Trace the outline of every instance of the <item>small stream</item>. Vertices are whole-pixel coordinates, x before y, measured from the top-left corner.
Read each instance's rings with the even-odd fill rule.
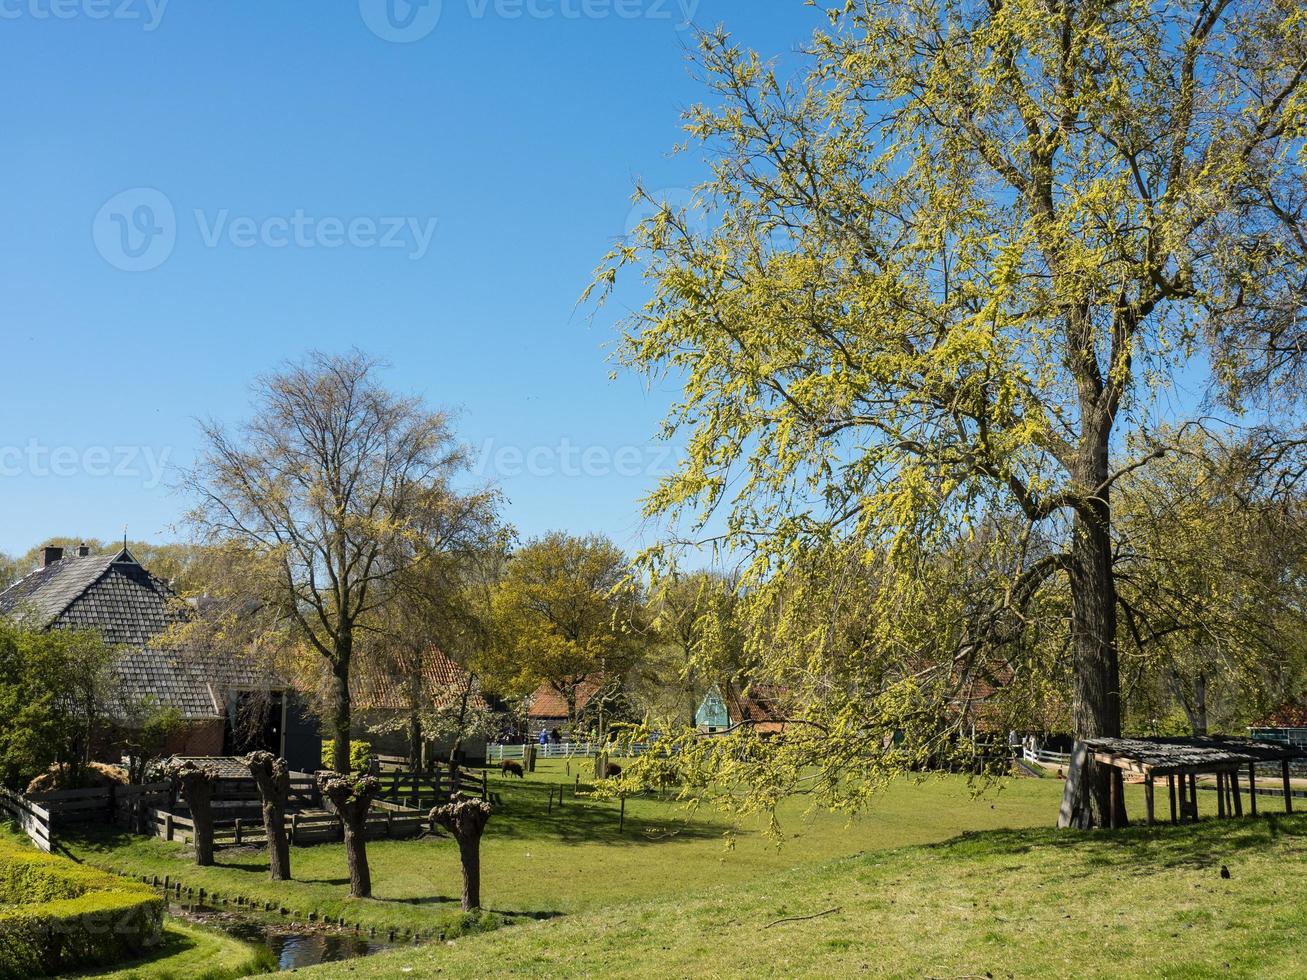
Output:
[[[198,904],[170,903],[168,911],[172,918],[218,930],[245,943],[268,950],[276,962],[278,970],[285,971],[326,963],[343,961],[372,955],[393,947],[389,944],[345,931],[307,924],[299,926],[282,921],[270,920]]]

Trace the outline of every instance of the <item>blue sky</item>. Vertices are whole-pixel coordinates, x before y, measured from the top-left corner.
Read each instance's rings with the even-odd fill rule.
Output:
[[[613,308],[593,320],[575,304],[598,260],[630,222],[629,194],[637,177],[653,188],[688,188],[700,175],[701,159],[668,154],[681,135],[679,112],[704,94],[689,72],[686,10],[700,27],[724,22],[745,44],[783,56],[821,24],[818,12],[796,0],[446,0],[412,8],[403,0],[0,0],[0,125],[5,151],[0,157],[0,317],[7,354],[0,422],[0,551],[19,552],[53,534],[169,539],[184,505],[157,470],[188,463],[197,445],[195,416],[237,420],[246,413],[251,378],[310,349],[360,348],[390,361],[389,384],[462,411],[461,434],[476,448],[480,476],[498,481],[511,501],[506,516],[527,535],[553,528],[604,532],[631,549],[653,537],[639,517],[639,499],[670,460],[651,439],[671,392],[645,390],[634,376],[609,381]]]

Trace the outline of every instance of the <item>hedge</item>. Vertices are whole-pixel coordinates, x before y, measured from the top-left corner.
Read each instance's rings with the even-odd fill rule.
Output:
[[[60,858],[42,854],[11,841],[0,839],[0,977],[63,975],[73,969],[107,966],[140,956],[161,942],[165,901],[151,888]]]

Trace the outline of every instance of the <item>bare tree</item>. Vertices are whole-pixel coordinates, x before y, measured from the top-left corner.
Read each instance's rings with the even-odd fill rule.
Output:
[[[185,485],[198,501],[189,518],[203,540],[225,556],[230,574],[216,578],[215,587],[232,592],[226,608],[239,613],[242,630],[268,645],[306,646],[319,655],[330,676],[326,704],[334,738],[333,766],[348,771],[351,727],[350,676],[358,634],[376,626],[390,593],[387,583],[429,557],[435,544],[422,525],[435,502],[447,495],[448,480],[467,465],[466,451],[455,442],[446,413],[429,410],[420,399],[393,394],[379,384],[377,362],[358,352],[344,355],[310,354],[303,363],[288,365],[254,384],[254,416],[233,431],[212,420],[202,425],[207,448],[196,468],[186,476]]]
[[[290,849],[285,827],[285,819],[289,801],[290,771],[286,760],[276,757],[271,752],[262,751],[252,753],[244,759],[250,769],[261,798],[263,820],[268,843],[271,880],[284,881],[291,880]]]
[[[196,866],[207,867],[214,865],[214,821],[212,809],[212,798],[218,779],[217,770],[210,766],[197,766],[191,761],[174,759],[165,768],[165,773],[178,789],[189,807],[194,828],[194,845]]]
[[[491,804],[481,800],[465,798],[455,793],[450,803],[432,810],[431,819],[450,832],[458,843],[463,877],[462,910],[469,911],[480,908],[480,841],[492,813]]]
[[[366,820],[372,804],[380,792],[380,783],[372,776],[348,776],[333,772],[318,773],[318,783],[323,799],[324,808],[341,820],[350,878],[351,898],[370,898],[372,889],[370,871],[366,851]]]

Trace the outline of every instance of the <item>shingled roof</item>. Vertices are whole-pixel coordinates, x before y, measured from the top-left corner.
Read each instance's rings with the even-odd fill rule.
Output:
[[[373,662],[365,661],[351,675],[351,699],[359,710],[406,711],[411,707],[411,695],[408,686],[410,678],[389,672]],[[426,700],[437,707],[445,708],[458,704],[469,682],[468,672],[434,647],[429,647],[424,653],[420,664],[422,690]],[[478,710],[484,710],[488,707],[479,693],[472,693],[471,706]]]
[[[140,565],[125,547],[115,555],[69,556],[40,567],[0,594],[0,613],[34,629],[92,629],[100,631],[107,643],[124,648],[114,667],[120,687],[121,707],[151,698],[162,705],[175,708],[186,720],[214,720],[225,717],[225,699],[221,692],[235,687],[262,687],[252,668],[238,659],[211,655],[201,651],[165,647],[159,642],[169,627],[185,620],[189,613],[172,588]]]

